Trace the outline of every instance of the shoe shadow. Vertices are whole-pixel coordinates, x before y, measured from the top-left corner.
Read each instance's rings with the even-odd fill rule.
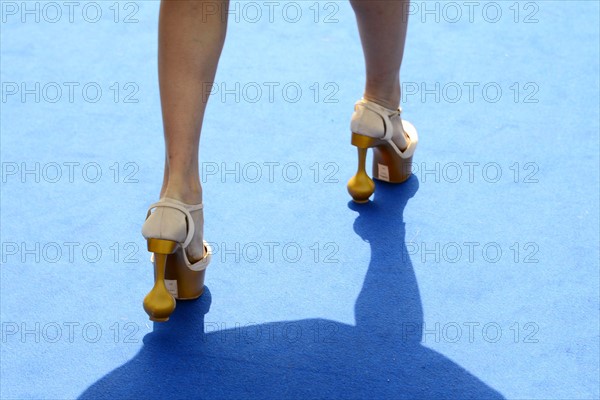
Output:
[[[444,398],[503,399],[501,395],[461,367],[442,355],[421,345],[423,313],[416,279],[406,247],[403,211],[408,201],[418,190],[418,180],[413,176],[403,185],[391,185],[378,182],[374,201],[364,205],[348,204],[358,215],[354,223],[354,231],[371,245],[371,258],[364,284],[355,306],[356,326],[323,319],[311,319],[278,322],[220,330],[218,324],[203,321],[212,301],[209,290],[197,302],[181,302],[167,324],[154,324],[154,331],[144,336],[144,346],[133,359],[106,375],[87,389],[79,399],[118,398],[249,398],[272,399],[295,398]]]

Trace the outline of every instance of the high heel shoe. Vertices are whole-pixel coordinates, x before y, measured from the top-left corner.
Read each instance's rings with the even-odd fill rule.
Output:
[[[144,308],[151,320],[158,322],[166,322],[176,306],[176,300],[186,300],[195,299],[203,295],[205,271],[210,262],[212,251],[207,242],[203,240],[204,248],[203,258],[191,264],[185,251],[194,236],[195,229],[203,229],[200,227],[196,228],[192,217],[191,212],[203,212],[203,204],[188,205],[172,198],[164,197],[158,202],[153,204],[149,207],[145,223],[142,228],[142,234],[147,240],[148,251],[153,253],[151,259],[154,266],[154,286],[144,299]],[[203,214],[200,222],[203,223]]]
[[[410,177],[411,171],[412,158],[418,142],[418,135],[414,126],[409,122],[401,119],[401,108],[394,110],[388,109],[368,100],[362,99],[356,102],[351,122],[351,129],[352,135],[351,144],[358,148],[358,171],[348,182],[347,188],[354,201],[358,203],[367,203],[375,188],[375,184],[366,172],[365,167],[367,149],[373,148],[373,163],[372,172],[375,179],[393,183],[402,183]],[[402,151],[394,141],[394,137],[404,144]]]

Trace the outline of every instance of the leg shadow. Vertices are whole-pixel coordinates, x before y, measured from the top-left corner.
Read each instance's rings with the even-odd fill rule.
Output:
[[[359,213],[353,228],[371,246],[371,258],[363,287],[355,305],[356,326],[323,319],[285,321],[221,330],[216,323],[205,322],[204,315],[208,312],[211,300],[210,290],[196,302],[180,303],[168,324],[154,324],[154,331],[145,336],[143,347],[133,359],[106,375],[87,389],[79,399],[120,398],[255,398],[266,399],[301,398],[391,398],[445,398],[502,399],[501,395],[461,367],[442,355],[421,345],[423,313],[416,279],[406,247],[403,211],[407,201],[418,191],[418,180],[414,176],[402,185],[378,184],[374,202],[359,206],[352,203],[348,206]]]

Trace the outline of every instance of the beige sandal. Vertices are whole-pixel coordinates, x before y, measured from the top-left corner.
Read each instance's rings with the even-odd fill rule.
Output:
[[[203,212],[203,204],[189,205],[171,198],[164,197],[159,202],[152,204],[149,208],[145,223],[142,228],[142,234],[147,240],[148,250],[153,253],[151,259],[154,266],[154,286],[144,299],[144,308],[152,321],[163,322],[168,320],[176,305],[175,299],[182,300],[196,299],[203,294],[205,271],[211,259],[212,250],[205,240],[203,258],[191,264],[185,252],[194,235],[195,227],[191,212]]]
[[[351,143],[358,148],[358,171],[349,181],[347,187],[354,201],[358,203],[366,203],[375,190],[375,185],[373,181],[367,174],[365,168],[367,149],[373,147],[373,178],[392,183],[401,183],[407,180],[411,174],[412,158],[418,142],[418,135],[415,127],[409,122],[401,119],[401,108],[394,110],[388,109],[368,100],[362,99],[355,104],[355,110],[352,116],[351,125],[352,136]],[[404,143],[402,151],[394,141],[397,137]]]

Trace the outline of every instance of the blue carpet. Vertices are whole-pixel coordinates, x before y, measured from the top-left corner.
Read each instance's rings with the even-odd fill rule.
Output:
[[[416,125],[421,137],[412,179],[399,186],[378,183],[372,202],[359,206],[351,203],[344,184],[354,171],[356,152],[349,144],[349,118],[364,84],[363,60],[352,10],[347,2],[282,2],[273,9],[261,2],[234,2],[229,32],[204,126],[201,154],[207,239],[216,253],[207,273],[207,293],[199,301],[179,304],[168,324],[151,324],[140,304],[152,284],[151,265],[140,230],[148,204],[156,201],[162,176],[163,145],[156,65],[158,1],[81,2],[72,9],[60,2],[2,2],[1,33],[1,292],[1,343],[0,395],[1,399],[192,398],[484,398],[599,399],[599,2],[588,1],[490,2],[478,4],[414,2],[402,76],[404,117]]]

